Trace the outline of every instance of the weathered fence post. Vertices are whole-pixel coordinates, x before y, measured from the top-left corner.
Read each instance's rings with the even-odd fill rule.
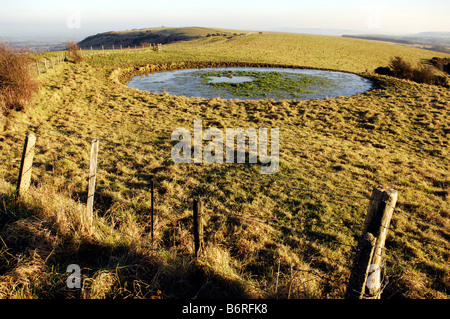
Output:
[[[373,190],[362,232],[362,236],[359,240],[350,278],[347,286],[346,299],[362,299],[366,294],[370,298],[379,299],[381,295],[381,271],[384,254],[384,248],[388,230],[398,196],[397,191],[380,186],[376,186]]]
[[[153,246],[154,240],[154,182],[152,178],[151,185],[151,240]]]
[[[40,75],[39,64],[37,60],[36,63],[37,74]]]
[[[26,136],[23,150],[19,173],[17,186],[16,191],[16,196],[19,197],[26,193],[31,183],[31,179],[32,167],[33,162],[36,138],[32,133]]]
[[[90,161],[89,181],[88,184],[88,194],[86,212],[86,218],[85,222],[89,228],[93,225],[94,215],[93,205],[94,203],[94,196],[96,179],[97,171],[98,153],[99,147],[99,140],[94,139],[92,143]]]
[[[194,249],[195,257],[199,257],[198,256],[203,246],[203,224],[202,220],[203,208],[203,202],[200,200],[194,200],[193,207],[193,223],[194,245]]]

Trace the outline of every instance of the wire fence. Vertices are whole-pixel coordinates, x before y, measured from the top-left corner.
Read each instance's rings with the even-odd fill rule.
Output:
[[[254,32],[250,32],[249,34],[231,34],[201,38],[199,43],[191,42],[197,40],[191,40],[187,42],[178,41],[170,43],[144,42],[137,44],[130,45],[128,44],[108,44],[86,45],[80,47],[80,52],[85,54],[103,52],[107,51],[109,53],[116,51],[131,50],[137,51],[138,50],[148,50],[150,49],[154,51],[173,50],[181,50],[202,47],[207,47],[225,43],[245,37]],[[211,39],[205,42],[204,39]]]
[[[46,57],[45,57],[43,61],[36,61],[32,64],[29,65],[30,72],[31,70],[35,70],[36,75],[41,75],[39,74],[47,72],[51,69],[53,69],[58,65],[64,63],[65,59],[65,58],[64,54],[57,54],[56,56]]]
[[[307,193],[312,193],[326,195],[331,197],[365,200],[370,200],[373,198],[369,197],[350,195],[350,191],[346,193],[336,193],[301,187],[285,185],[276,180],[265,180],[231,172],[230,171],[216,166],[212,168],[211,172],[217,172],[229,176],[237,178],[242,181],[246,181],[265,186],[275,187]],[[145,150],[144,147],[139,147],[110,141],[106,139],[89,136],[80,135],[73,131],[54,129],[22,122],[3,117],[0,117],[0,120],[20,125],[25,126],[37,133],[41,130],[61,134],[67,136],[85,140],[89,142],[93,140],[97,140],[113,148],[122,148],[137,151],[143,154],[155,155],[160,157],[164,160],[170,160],[172,156],[152,151]],[[394,210],[419,223],[434,227],[443,230],[450,231],[450,228],[420,218],[407,213],[403,210],[397,207],[393,207]],[[65,159],[77,164],[80,163],[61,155],[61,159]],[[287,181],[291,184],[294,180]]]
[[[223,176],[227,176],[244,184],[248,187],[264,187],[277,188],[297,192],[323,195],[330,199],[341,198],[367,202],[374,199],[367,196],[358,196],[352,195],[349,191],[338,193],[294,186],[295,180],[280,181],[273,178],[269,179],[257,178],[239,173],[229,172],[231,170],[216,166],[211,168],[207,174],[211,178],[221,178],[213,176],[219,174]],[[96,139],[106,145],[110,146],[113,151],[119,148],[127,149],[147,155],[157,156],[165,160],[170,160],[170,156],[158,152],[145,150],[145,145],[138,146],[114,142],[106,139],[101,139],[89,136],[84,136],[72,131],[68,131],[45,127],[41,125],[34,125],[0,116],[0,120],[26,127],[38,134],[40,131],[45,131],[84,140],[90,142]],[[267,218],[263,219],[236,213],[237,212],[227,212],[227,217],[246,221],[256,223],[301,236],[301,239],[313,243],[321,240],[327,243],[350,248],[349,253],[354,253],[356,249],[356,245],[345,243],[337,239],[323,238],[315,238],[309,233],[300,229],[294,224],[289,225],[281,224],[277,218]],[[326,275],[316,270],[300,268],[293,264],[287,264],[281,263],[278,259],[278,267],[311,275],[322,280],[339,285],[347,285],[348,281],[337,280],[333,278],[333,273]],[[394,211],[404,215],[410,220],[420,224],[426,225],[445,232],[450,232],[449,228],[428,220],[421,219],[406,212],[398,207],[392,207]],[[175,200],[186,207],[192,203],[192,199],[165,195],[159,195],[157,191],[155,199],[156,208],[154,212],[158,212],[158,205],[165,200]],[[383,263],[382,292],[387,286],[389,277],[386,273],[386,258],[393,262],[400,262],[389,257],[389,250],[385,247],[381,247],[383,252],[381,257]],[[67,160],[74,164],[79,165],[88,166],[87,162],[82,162],[71,159],[67,156],[59,155],[57,160]],[[426,243],[440,248],[448,249],[448,246],[430,240]],[[138,236],[118,231],[123,235],[128,237],[133,240],[139,240],[142,235]],[[269,260],[263,256],[259,257],[265,258],[268,263],[276,264],[276,260]],[[178,223],[177,217],[172,216],[171,223]],[[396,229],[391,225],[388,230],[396,233]],[[14,158],[19,158],[20,154],[14,153]],[[40,165],[52,165],[49,163],[40,163]],[[107,226],[104,222],[98,220],[97,222]],[[414,238],[414,234],[407,234],[407,236]],[[152,242],[149,246],[156,249]],[[215,217],[220,217],[220,214],[216,214]]]

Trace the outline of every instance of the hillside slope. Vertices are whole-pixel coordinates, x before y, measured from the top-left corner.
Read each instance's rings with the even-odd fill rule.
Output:
[[[373,186],[379,184],[397,189],[399,197],[386,242],[385,287],[382,298],[448,298],[450,294],[449,241],[450,215],[449,144],[449,89],[369,73],[376,67],[388,63],[390,57],[398,55],[413,63],[448,55],[398,45],[353,39],[317,36],[256,33],[211,44],[208,38],[165,46],[162,51],[139,49],[84,52],[84,60],[78,63],[64,62],[37,77],[42,86],[34,101],[35,107],[27,113],[12,114],[11,119],[0,123],[0,298],[342,298],[350,272],[357,242],[362,230]],[[126,86],[126,80],[137,73],[164,70],[250,63],[324,68],[361,73],[378,81],[379,88],[363,94],[305,101],[248,101],[183,97],[139,91]],[[275,176],[261,176],[258,165],[243,164],[175,165],[170,158],[173,145],[170,134],[177,126],[192,130],[194,119],[202,120],[205,128],[280,128],[280,169]],[[37,136],[31,188],[28,196],[17,201],[14,194],[25,134],[32,132]],[[94,210],[97,214],[94,230],[84,229],[82,218],[86,206],[91,144],[94,138],[100,139]],[[192,198],[204,201],[204,252],[194,260]],[[66,289],[67,265],[75,263],[82,267],[83,285],[81,289]],[[151,180],[155,188],[154,239],[150,234]]]
[[[80,47],[85,48],[99,48],[103,45],[105,47],[119,46],[128,47],[138,46],[142,43],[157,43],[166,44],[181,41],[185,41],[212,36],[230,36],[238,34],[245,34],[249,32],[215,28],[193,27],[174,28],[161,27],[159,28],[154,28],[136,29],[124,31],[114,31],[96,34],[97,35],[90,36],[78,43]]]

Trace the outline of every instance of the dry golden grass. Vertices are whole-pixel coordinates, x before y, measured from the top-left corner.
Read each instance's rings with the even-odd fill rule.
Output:
[[[269,298],[342,298],[368,201],[293,190],[281,186],[295,186],[321,192],[368,197],[374,184],[384,184],[399,191],[398,209],[420,219],[449,229],[448,129],[450,92],[445,88],[374,75],[381,87],[370,92],[353,96],[309,101],[249,101],[192,98],[153,94],[128,88],[123,81],[130,75],[147,71],[210,65],[260,63],[307,66],[357,72],[372,71],[397,54],[413,62],[441,55],[433,52],[386,44],[356,40],[294,35],[252,35],[213,46],[171,49],[159,53],[144,50],[96,53],[77,64],[63,64],[38,77],[43,84],[35,99],[36,107],[25,114],[15,113],[15,120],[42,126],[32,130],[38,135],[31,195],[15,205],[12,199],[23,139],[28,128],[11,122],[0,121],[1,190],[0,207],[3,215],[1,235],[5,242],[0,255],[6,266],[0,269],[4,297],[126,298],[244,297]],[[205,127],[280,127],[280,169],[270,187],[223,173],[228,172],[260,179],[257,168],[250,166],[216,166],[175,165],[170,161],[171,131],[176,127],[192,128],[192,119],[202,119]],[[395,213],[387,244],[387,269],[390,279],[383,298],[447,298],[449,285],[448,250],[448,230],[415,221],[400,213]],[[90,142],[93,137],[100,138],[100,156],[95,207],[99,218],[93,231],[85,230],[79,225],[86,197]],[[200,196],[205,200],[205,251],[197,261],[193,261],[192,218],[192,198]],[[81,291],[68,291],[65,286],[65,266],[80,263],[86,284]],[[13,272],[20,268],[19,258],[37,269],[44,279],[20,285]],[[152,177],[156,184],[155,243],[151,245],[149,230],[149,183]],[[27,254],[19,248],[19,239],[26,243]],[[74,132],[66,135],[45,128]],[[109,144],[105,142],[133,146],[129,148]]]

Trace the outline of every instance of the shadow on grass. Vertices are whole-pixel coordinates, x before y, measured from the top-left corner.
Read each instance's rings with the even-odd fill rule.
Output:
[[[225,278],[200,262],[195,261],[191,255],[175,253],[165,246],[155,250],[144,248],[144,242],[127,242],[111,244],[94,239],[88,236],[62,235],[58,233],[54,218],[46,218],[38,215],[40,208],[13,199],[10,195],[0,194],[0,234],[2,241],[0,245],[0,259],[2,263],[0,270],[0,296],[12,296],[21,288],[20,296],[30,296],[41,299],[108,298],[176,299],[181,298],[251,298],[246,293],[244,283],[238,280]],[[68,289],[67,279],[71,273],[65,272],[70,264],[80,265],[83,284],[82,289]]]

